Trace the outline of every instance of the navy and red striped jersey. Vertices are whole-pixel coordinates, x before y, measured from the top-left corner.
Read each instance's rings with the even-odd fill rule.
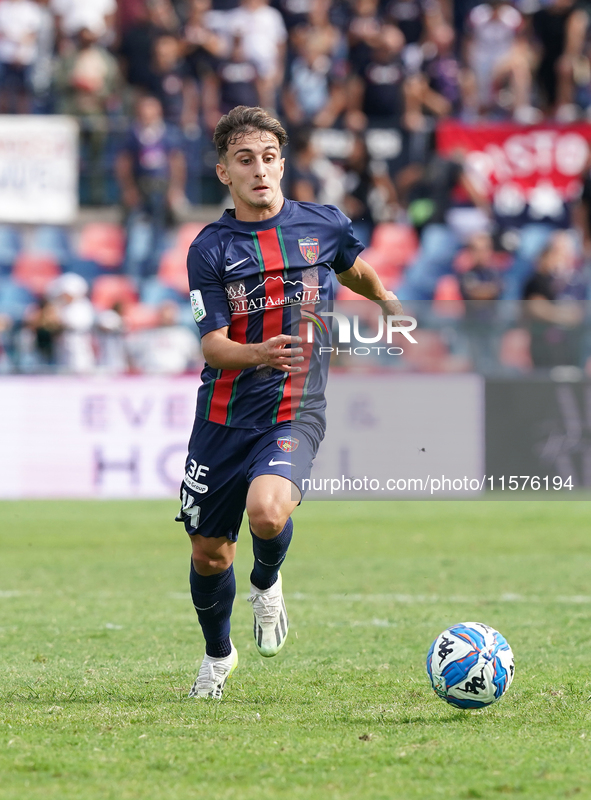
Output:
[[[320,354],[320,346],[330,345],[331,331],[330,318],[327,326],[310,322],[311,314],[333,310],[333,271],[339,273],[349,269],[364,247],[353,234],[350,220],[336,207],[286,200],[280,212],[268,220],[256,222],[237,221],[233,212],[226,211],[219,220],[203,229],[190,247],[188,257],[189,282],[194,313],[201,335],[229,325],[229,338],[240,343],[257,343],[283,333],[302,336],[304,355],[301,372],[285,373],[265,365],[241,370],[215,369],[206,364],[202,374],[202,385],[198,392],[197,416],[221,424],[238,428],[263,427],[294,419],[324,422],[325,391],[330,353]],[[316,340],[308,342],[312,329]]]

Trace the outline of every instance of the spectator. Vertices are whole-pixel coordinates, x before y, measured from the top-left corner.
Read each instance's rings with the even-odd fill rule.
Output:
[[[363,74],[372,57],[372,53],[379,45],[382,27],[382,22],[379,12],[379,0],[355,0],[353,7],[353,13],[348,28],[349,60],[353,73],[359,75]]]
[[[129,85],[142,88],[148,91],[150,84],[150,67],[155,39],[164,34],[174,34],[178,27],[178,20],[169,0],[146,0],[145,5],[140,6],[140,17],[124,32],[118,52],[122,71]]]
[[[397,207],[397,195],[393,184],[389,177],[386,162],[371,159],[363,134],[358,134],[354,136],[350,153],[344,163],[344,179],[345,195],[343,201],[343,208],[352,221],[354,233],[365,246],[369,246],[374,226],[378,222],[394,218]]]
[[[557,232],[552,238],[539,257],[535,272],[526,283],[523,293],[523,312],[530,331],[531,341],[530,348],[532,362],[535,368],[547,369],[562,365],[581,366],[582,325],[587,288],[582,276],[576,269],[575,249],[572,240],[566,232]]]
[[[88,162],[90,193],[89,200],[91,204],[101,204],[104,194],[104,170],[102,160],[108,133],[108,114],[115,106],[118,101],[116,91],[119,87],[120,74],[116,60],[97,40],[97,34],[84,27],[77,35],[78,49],[58,59],[55,75],[55,86],[57,93],[56,110],[60,113],[76,116],[80,122],[83,157]]]
[[[478,112],[475,86],[471,72],[463,68],[454,52],[455,35],[453,29],[445,22],[441,21],[430,26],[421,49],[422,69],[426,81],[421,85],[422,103],[436,115],[443,116],[449,113],[466,118],[474,119]]]
[[[197,92],[195,82],[190,76],[186,65],[181,56],[181,46],[179,40],[173,35],[168,34],[160,36],[154,41],[152,63],[148,84],[149,93],[160,100],[164,121],[169,125],[190,132],[195,131],[198,126],[198,115]]]
[[[134,225],[144,217],[148,220],[151,232],[151,244],[148,262],[145,266],[147,274],[153,274],[156,270],[162,248],[165,231],[172,214],[186,205],[185,187],[186,177],[185,159],[173,133],[164,121],[160,101],[155,97],[143,96],[136,102],[135,119],[128,133],[126,141],[117,159],[116,172],[122,199],[127,214],[128,242]]]
[[[32,80],[33,66],[38,54],[38,42],[44,19],[40,6],[30,0],[3,0],[0,4],[0,113],[32,113],[33,89]]]
[[[240,6],[230,14],[229,29],[233,35],[241,37],[244,49],[244,57],[255,64],[261,77],[261,105],[268,109],[275,109],[277,101],[277,92],[283,81],[287,34],[284,22],[279,11],[269,6],[268,0],[241,0]]]
[[[583,8],[577,5],[575,0],[552,0],[549,4],[536,12],[533,16],[533,29],[543,48],[537,76],[543,94],[545,109],[563,121],[572,121],[577,112],[573,105],[574,72],[582,56],[588,24],[588,14]]]
[[[74,373],[87,373],[92,371],[95,365],[95,358],[92,343],[92,333],[95,320],[94,309],[88,297],[88,283],[80,276],[73,273],[64,273],[50,284],[47,295],[53,306],[51,315],[55,314],[56,322],[60,327],[56,340],[56,362],[62,370]]]
[[[445,159],[435,155],[425,167],[414,165],[407,171],[410,176],[405,192],[409,218],[420,232],[421,245],[415,261],[409,266],[397,295],[411,304],[431,301],[440,276],[451,272],[453,258],[472,227],[486,228],[487,217],[490,212],[486,199],[480,195],[462,164],[463,156],[459,151],[451,158]],[[456,217],[451,225],[451,211],[457,209]]]
[[[427,29],[425,22],[425,17],[430,5],[424,0],[391,0],[386,7],[385,19],[399,28],[404,35],[406,46],[419,46]],[[431,13],[435,10],[432,6]]]
[[[218,16],[211,9],[211,0],[191,0],[189,7],[189,15],[183,29],[182,38],[183,51],[191,75],[200,83],[213,69],[216,59],[227,57],[228,53],[228,39],[216,30]]]
[[[498,303],[502,290],[502,282],[499,270],[499,260],[495,254],[491,235],[486,230],[473,235],[469,240],[462,269],[457,277],[465,307],[465,313],[460,325],[460,333],[464,339],[465,349],[475,370],[486,375],[494,371],[498,362],[499,335],[496,328]]]
[[[289,69],[286,88],[283,97],[283,105],[286,117],[292,125],[303,125],[312,124],[317,127],[332,127],[345,108],[346,102],[346,95],[343,82],[333,71],[333,63],[330,52],[327,48],[330,43],[322,34],[316,36],[312,28],[301,26],[292,31],[292,41],[296,54]]]
[[[41,17],[39,32],[37,38],[37,49],[31,72],[31,82],[35,98],[35,113],[50,113],[52,109],[52,92],[53,62],[56,40],[56,27],[54,17],[49,7],[49,0],[36,0]]]
[[[160,306],[158,327],[128,334],[126,342],[130,361],[132,368],[140,372],[164,374],[180,374],[197,366],[201,358],[197,337],[193,331],[178,323],[178,307],[174,301],[167,301]]]
[[[121,373],[126,371],[128,366],[124,334],[124,324],[121,305],[117,303],[111,309],[107,309],[97,314],[96,325],[97,367],[102,370],[109,373]]]
[[[116,0],[50,0],[50,7],[55,15],[57,27],[60,37],[66,40],[75,41],[82,31],[89,31],[95,40],[112,40],[114,36],[115,17],[117,9]]]
[[[35,363],[41,367],[49,367],[57,365],[57,341],[63,330],[61,316],[58,306],[47,298],[42,298],[37,307],[33,308],[26,316],[25,325],[33,334],[32,346],[34,353]]]
[[[465,45],[468,65],[475,77],[478,99],[478,106],[480,113],[488,113],[495,105],[495,81],[500,71],[504,71],[506,67],[499,68],[501,64],[507,64],[513,56],[518,33],[524,24],[521,14],[515,7],[500,0],[491,0],[491,2],[478,5],[471,11],[468,20],[468,34]],[[516,104],[525,104],[525,98],[520,98]]]
[[[290,144],[292,155],[289,164],[289,178],[290,192],[289,197],[299,202],[318,202],[324,204],[342,205],[344,195],[344,173],[340,168],[320,153],[315,145],[310,129],[303,128],[296,131],[291,137]]]
[[[262,79],[254,62],[245,58],[241,37],[236,35],[228,58],[219,60],[214,70],[203,79],[203,108],[205,121],[209,131],[212,133],[221,115],[226,113],[238,105],[258,106],[261,101],[262,87]]]

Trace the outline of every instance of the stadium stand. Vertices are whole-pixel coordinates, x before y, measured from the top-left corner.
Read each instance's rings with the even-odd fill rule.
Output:
[[[574,0],[520,1],[515,3],[379,2],[359,3],[351,0],[296,4],[279,0],[261,0],[257,14],[241,0],[121,2],[117,14],[98,15],[81,29],[76,17],[56,17],[53,4],[43,4],[43,25],[29,30],[27,61],[35,80],[0,86],[0,114],[71,114],[80,122],[80,201],[86,208],[84,220],[72,226],[0,224],[0,308],[15,332],[25,323],[27,308],[43,301],[44,290],[55,276],[70,271],[86,279],[97,312],[123,304],[123,324],[131,329],[157,323],[154,309],[171,300],[180,305],[182,322],[191,325],[187,307],[186,252],[197,234],[228,202],[216,176],[211,134],[220,114],[238,102],[263,103],[285,123],[292,143],[286,151],[285,193],[295,199],[337,204],[353,219],[354,231],[368,246],[364,257],[441,344],[440,356],[464,361],[455,344],[470,325],[488,325],[496,354],[491,362],[466,361],[466,369],[527,372],[532,366],[527,336],[533,323],[521,301],[542,249],[553,244],[556,231],[571,231],[576,257],[556,256],[569,265],[551,302],[572,299],[586,308],[591,231],[591,182],[588,163],[583,158],[566,195],[537,191],[517,214],[518,198],[505,195],[509,211],[485,194],[457,150],[472,125],[508,125],[524,137],[535,123],[557,131],[570,122],[591,143],[591,104],[589,12]],[[486,232],[493,235],[488,264],[471,262],[469,236]],[[369,305],[337,286],[337,302],[347,312],[369,315]],[[583,335],[578,364],[584,368],[591,354],[591,336]],[[268,26],[265,49],[251,28],[254,17]],[[138,132],[149,128],[159,118],[157,137],[146,144]],[[0,37],[10,42],[12,27],[0,19]],[[491,268],[498,277],[496,293],[488,286]],[[167,157],[155,157],[156,141]],[[432,364],[434,355],[412,364]],[[138,97],[156,98],[141,107]],[[451,325],[459,336],[447,337]],[[587,331],[587,315],[579,325]]]

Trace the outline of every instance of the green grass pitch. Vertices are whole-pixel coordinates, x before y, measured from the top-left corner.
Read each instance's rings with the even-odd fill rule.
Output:
[[[589,502],[307,502],[295,513],[295,538],[282,574],[292,629],[285,648],[275,659],[262,660],[254,649],[250,606],[245,602],[251,559],[249,535],[244,530],[237,560],[238,595],[233,616],[233,637],[241,660],[221,703],[186,698],[204,649],[188,590],[189,547],[181,526],[172,522],[175,502],[7,502],[0,504],[0,800],[325,800],[403,800],[449,798],[591,798],[591,547]],[[463,712],[446,705],[431,691],[423,664],[430,643],[447,625],[466,620],[484,621],[504,633],[516,656],[516,679],[504,699],[486,710]]]

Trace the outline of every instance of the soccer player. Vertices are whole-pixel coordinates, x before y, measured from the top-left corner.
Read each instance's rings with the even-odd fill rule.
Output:
[[[205,639],[206,653],[189,696],[221,698],[226,681],[237,665],[237,652],[230,638],[230,618],[236,589],[233,568],[237,537],[245,509],[248,515],[254,555],[250,599],[253,608],[255,645],[263,657],[275,656],[284,645],[289,630],[279,569],[287,553],[293,530],[291,515],[301,500],[303,480],[309,476],[313,460],[324,433],[324,392],[328,369],[330,334],[318,312],[333,310],[332,271],[344,286],[376,302],[384,315],[402,314],[402,307],[394,294],[385,290],[373,269],[358,256],[365,247],[353,236],[350,220],[335,207],[287,200],[280,191],[285,162],[281,152],[288,138],[280,123],[259,107],[238,106],[220,119],[214,134],[219,160],[216,168],[219,180],[229,189],[235,208],[202,230],[189,249],[188,267],[193,313],[201,333],[204,367],[181,493],[182,507],[177,519],[183,522],[192,542],[190,581],[192,598]],[[320,337],[309,343],[311,330]]]

